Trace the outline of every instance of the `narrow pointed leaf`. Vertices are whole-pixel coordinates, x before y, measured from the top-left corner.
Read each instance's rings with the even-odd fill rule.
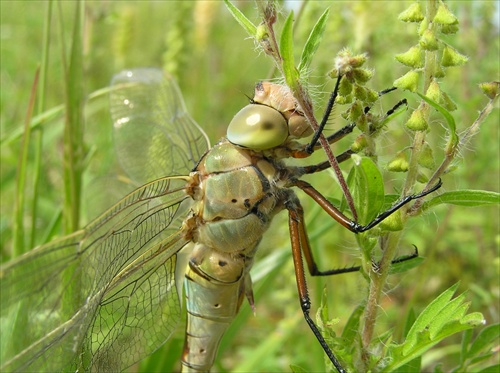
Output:
[[[451,192],[446,192],[439,195],[424,203],[422,207],[422,212],[432,207],[442,204],[448,204],[471,207],[490,205],[496,205],[500,204],[500,193],[481,190],[459,190]]]
[[[438,111],[444,116],[448,125],[449,129],[450,138],[447,147],[448,148],[454,147],[458,145],[459,139],[456,130],[456,124],[454,119],[452,115],[443,107],[436,102],[427,97],[421,93],[417,92],[417,93],[421,98]]]
[[[324,13],[320,17],[310,33],[303,50],[302,53],[298,69],[300,71],[309,68],[312,58],[318,47],[322,39],[323,35],[325,29],[329,14],[329,9],[326,9]]]
[[[245,30],[250,36],[255,37],[257,28],[242,12],[229,1],[228,0],[224,0],[224,2],[227,8],[232,15],[235,19]]]
[[[280,40],[280,53],[282,57],[282,65],[283,71],[287,85],[293,90],[295,90],[297,86],[298,82],[298,74],[294,62],[293,39],[293,19],[294,15],[292,10],[288,16],[285,22],[282,32]]]

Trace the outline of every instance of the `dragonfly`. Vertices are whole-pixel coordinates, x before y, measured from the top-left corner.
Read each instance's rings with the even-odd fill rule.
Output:
[[[234,116],[227,129],[227,136],[211,147],[206,134],[187,112],[181,93],[174,79],[158,69],[140,68],[121,72],[113,78],[110,98],[116,150],[122,166],[134,180],[143,184],[119,201],[81,230],[41,246],[0,266],[2,339],[15,341],[2,348],[1,371],[122,371],[155,351],[170,338],[182,319],[182,295],[185,299],[187,318],[184,347],[181,358],[182,372],[208,372],[214,363],[219,343],[246,298],[253,308],[254,302],[250,272],[258,246],[273,217],[284,210],[288,213],[292,252],[300,304],[307,323],[337,370],[345,373],[345,368],[325,341],[310,314],[311,305],[305,280],[304,258],[311,276],[333,275],[340,270],[320,271],[313,257],[304,221],[304,211],[293,188],[301,189],[343,226],[355,233],[369,230],[406,203],[435,191],[441,183],[426,191],[405,197],[366,225],[361,225],[347,217],[301,177],[328,169],[328,162],[307,166],[285,165],[285,158],[305,158],[321,147],[313,142],[305,144],[303,140],[314,132],[287,86],[266,82],[256,84],[254,99]],[[352,124],[327,137],[330,144],[354,130]],[[338,155],[339,162],[350,158],[350,151]]]

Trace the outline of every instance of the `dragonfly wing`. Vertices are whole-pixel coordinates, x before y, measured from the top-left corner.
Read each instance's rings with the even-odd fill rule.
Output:
[[[62,239],[40,247],[0,267],[1,312],[2,334],[1,371],[16,371],[121,370],[146,356],[163,344],[175,328],[180,318],[179,285],[176,281],[177,252],[187,243],[182,231],[182,223],[191,199],[184,193],[188,177],[161,178],[147,184],[125,197],[84,229]]]
[[[114,125],[114,136],[117,155],[122,167],[133,180],[142,184],[148,181],[167,175],[183,175],[194,168],[201,157],[209,148],[208,137],[187,112],[181,93],[174,79],[160,70],[151,68],[140,68],[131,70],[126,70],[114,76],[112,83],[112,89],[110,98],[111,112]]]

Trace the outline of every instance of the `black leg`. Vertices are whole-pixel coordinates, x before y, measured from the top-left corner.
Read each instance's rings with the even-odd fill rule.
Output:
[[[439,189],[442,185],[441,178],[438,183],[431,188],[427,190],[417,194],[407,196],[399,201],[387,210],[381,213],[366,225],[362,225],[350,219],[328,201],[326,198],[307,182],[300,180],[296,180],[290,185],[299,187],[301,189],[318,203],[329,215],[346,228],[355,233],[359,233],[364,232],[374,227],[403,206],[413,200],[421,198]]]
[[[310,143],[306,146],[305,151],[311,155],[314,151],[315,146],[328,120],[332,110],[337,96],[340,83],[342,76],[340,75],[337,80],[334,90],[331,95],[326,108],[321,122],[318,129],[316,130]]]
[[[310,253],[309,243],[305,231],[303,217],[303,211],[299,201],[294,195],[290,194],[285,203],[285,206],[289,213],[289,225],[293,258],[295,270],[297,285],[301,308],[306,321],[325,352],[339,373],[346,373],[346,371],[342,366],[326,342],[323,336],[310,316],[311,303],[309,298],[302,258],[302,252]]]

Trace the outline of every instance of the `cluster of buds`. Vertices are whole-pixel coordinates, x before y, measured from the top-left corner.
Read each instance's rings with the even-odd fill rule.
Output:
[[[441,0],[432,19],[428,19],[422,12],[420,3],[415,3],[398,16],[401,21],[419,24],[418,29],[419,41],[406,52],[396,55],[396,60],[412,69],[394,82],[394,86],[413,92],[418,91],[419,81],[423,69],[431,69],[432,81],[428,86],[425,95],[445,108],[449,111],[456,110],[456,105],[446,93],[441,90],[438,80],[446,75],[447,68],[463,65],[469,59],[439,38],[440,34],[452,34],[458,32],[458,19]],[[408,127],[411,130],[427,130],[427,124],[417,118],[420,114],[415,114],[415,117],[410,119]],[[436,63],[431,66],[426,65],[430,54],[435,54]]]

